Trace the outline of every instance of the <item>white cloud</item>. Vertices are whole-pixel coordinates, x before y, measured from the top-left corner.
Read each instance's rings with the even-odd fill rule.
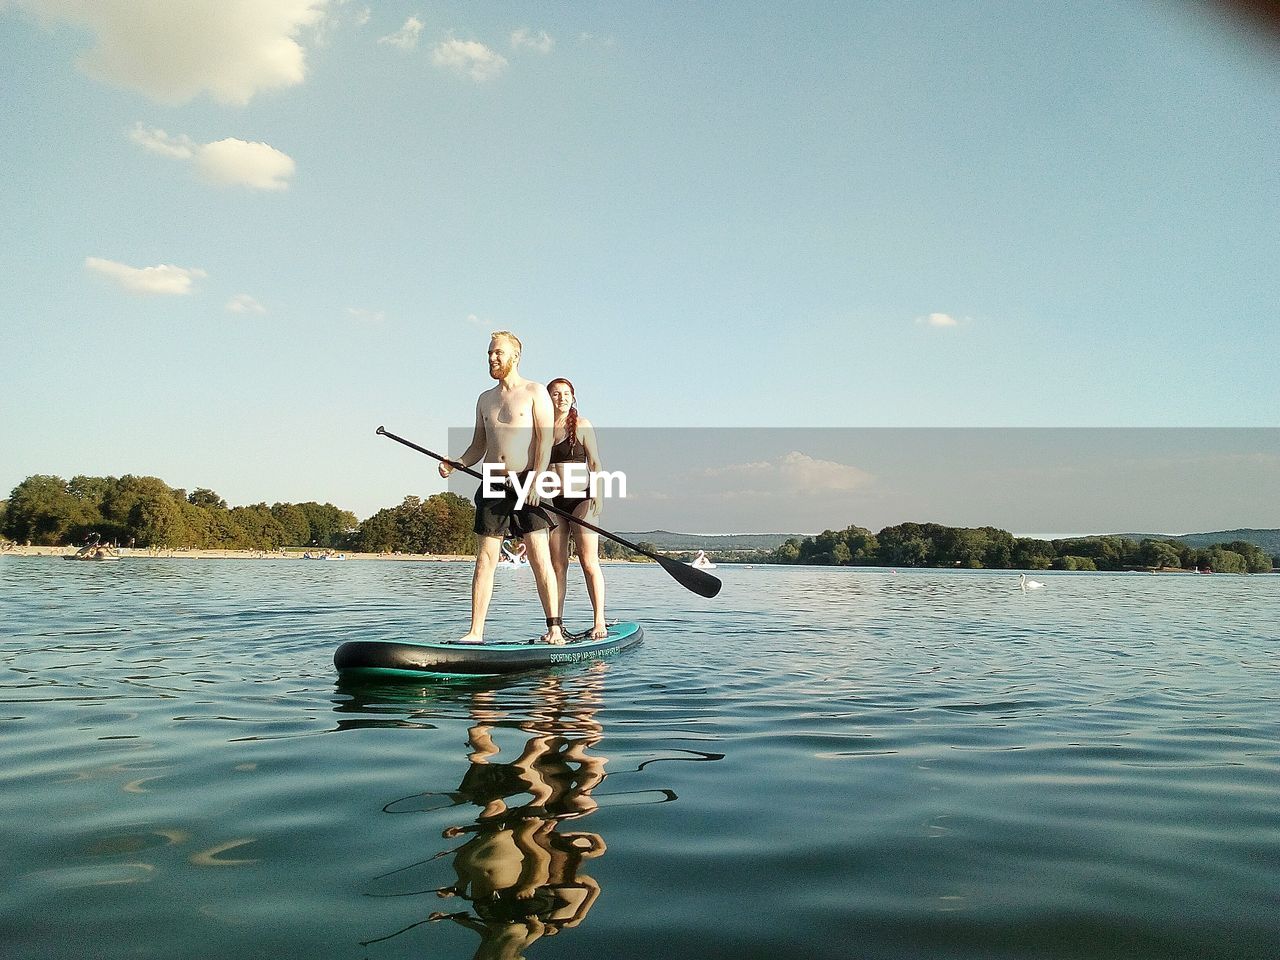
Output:
[[[175,159],[190,160],[194,155],[197,145],[187,136],[172,137],[163,130],[153,128],[147,129],[139,121],[130,133],[130,139],[152,152]]]
[[[372,12],[371,8],[366,6],[357,11],[354,16],[354,21],[356,25],[362,27],[368,24],[372,17]]]
[[[350,307],[347,310],[348,315],[360,322],[371,324],[380,324],[384,322],[385,318],[385,312],[381,311],[376,311],[364,308]]]
[[[253,297],[247,294],[237,294],[225,305],[228,312],[264,314],[267,312],[265,307]]]
[[[916,323],[936,328],[949,328],[959,326],[959,320],[948,314],[939,312],[934,312],[922,317],[917,318]]]
[[[95,43],[78,58],[78,64],[89,76],[142,94],[163,104],[182,104],[204,93],[223,104],[244,105],[258,92],[301,84],[306,74],[306,52],[299,38],[304,31],[324,24],[327,0],[146,0],[12,0],[47,23],[68,23],[91,32]]]
[[[452,70],[477,82],[483,82],[501,73],[509,63],[505,58],[480,42],[453,39],[439,43],[434,49],[432,56],[433,62],[437,67]]]
[[[399,30],[395,33],[379,38],[378,43],[394,46],[406,51],[414,50],[418,45],[421,33],[424,27],[424,23],[414,16],[410,16]]]
[[[545,31],[539,31],[535,34],[528,29],[523,27],[514,31],[511,35],[510,42],[513,49],[529,49],[544,54],[549,53],[554,45],[554,39]]]
[[[243,141],[232,137],[202,146],[197,157],[197,166],[203,176],[212,183],[247,186],[264,190],[285,190],[295,169],[295,162],[291,157],[265,143]]]
[[[872,483],[875,477],[859,467],[813,458],[797,451],[793,451],[776,459],[709,468],[701,472],[703,476],[715,478],[729,487],[732,494],[771,494],[789,491],[800,493],[846,493],[864,488]]]
[[[207,277],[206,271],[166,265],[138,268],[96,257],[88,257],[85,261],[85,267],[111,279],[128,292],[147,295],[186,295],[191,292],[193,279]]]
[[[162,130],[145,127],[138,122],[129,137],[149,151],[178,160],[193,161],[197,169],[206,180],[215,184],[244,186],[265,190],[285,190],[296,168],[295,160],[268,144],[229,138],[206,144],[198,144],[186,135],[172,136]]]

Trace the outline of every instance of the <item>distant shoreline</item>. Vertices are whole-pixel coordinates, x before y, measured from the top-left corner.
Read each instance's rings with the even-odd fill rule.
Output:
[[[472,562],[475,558],[473,554],[365,553],[332,549],[300,552],[295,550],[285,552],[275,551],[220,549],[178,549],[118,548],[119,559],[143,558],[188,559],[240,559],[286,561],[311,559],[334,563],[339,560],[369,561],[444,562]],[[73,556],[79,548],[72,546],[26,546],[16,545],[0,552],[0,556],[49,557],[62,557]],[[635,564],[633,560],[602,558],[600,564]],[[320,555],[326,552],[330,555],[327,561]],[[306,557],[304,553],[312,553],[311,558]]]
[[[301,560],[308,558],[301,552],[219,549],[177,549],[119,548],[120,559],[139,558]],[[320,555],[326,552],[330,554],[329,563],[340,557],[346,560],[397,560],[426,562],[469,561],[474,559],[472,555],[442,554],[365,553],[334,550],[324,551],[314,551],[310,559],[321,559]],[[14,546],[0,555],[31,556],[73,556],[79,548],[72,546]]]
[[[291,561],[308,559],[304,554],[311,551],[270,552],[266,551],[223,549],[177,549],[155,550],[144,548],[119,548],[119,559],[141,558],[188,559],[198,560],[226,559]],[[452,562],[472,562],[475,556],[469,554],[437,554],[369,553],[329,550],[330,558],[326,561],[319,555],[325,551],[317,551],[309,559],[335,563],[338,559],[356,561]],[[73,546],[13,546],[1,552],[0,556],[49,557],[65,557],[74,555],[78,548]],[[1197,571],[1176,567],[1167,567],[1158,569],[1126,571],[1135,572],[1193,574]],[[632,565],[634,561],[619,559],[600,558],[600,563]],[[793,565],[783,564],[740,564],[728,560],[727,566],[767,566],[788,567]],[[923,567],[914,569],[947,570],[957,568],[939,567]],[[813,565],[820,568],[825,565]]]

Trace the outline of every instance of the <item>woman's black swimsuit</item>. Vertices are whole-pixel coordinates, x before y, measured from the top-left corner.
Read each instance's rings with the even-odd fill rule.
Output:
[[[566,436],[564,440],[554,443],[551,451],[550,460],[551,465],[563,463],[588,463],[585,447],[577,437],[570,438]],[[582,504],[591,500],[589,495],[569,495],[562,493],[551,499],[550,504],[558,509],[571,514]]]

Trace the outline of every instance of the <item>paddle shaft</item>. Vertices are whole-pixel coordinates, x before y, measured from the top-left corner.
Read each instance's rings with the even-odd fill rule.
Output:
[[[657,559],[656,555],[624,538],[609,532],[589,522],[574,516],[569,512],[556,507],[545,501],[541,501],[539,506],[571,521],[579,524],[601,535],[605,536],[638,553]],[[415,450],[454,467],[454,468],[483,481],[483,475],[472,468],[450,459],[386,430],[380,426],[376,432]]]
[[[686,565],[669,557],[663,557],[619,536],[542,500],[540,507],[572,522],[591,530],[657,562],[685,586],[703,596],[712,597],[719,591],[720,581],[704,571]],[[408,447],[483,481],[483,475],[470,467],[448,458],[386,430],[382,425],[375,432]]]

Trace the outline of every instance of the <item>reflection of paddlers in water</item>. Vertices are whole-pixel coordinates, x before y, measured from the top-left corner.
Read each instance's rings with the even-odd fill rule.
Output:
[[[469,901],[474,912],[432,913],[430,920],[450,920],[477,932],[482,939],[475,957],[512,960],[537,939],[580,924],[600,895],[599,883],[582,872],[584,862],[604,854],[606,846],[600,835],[582,831],[559,833],[560,821],[586,816],[597,807],[589,793],[604,779],[606,760],[587,751],[600,740],[600,729],[589,708],[571,718],[560,718],[565,694],[556,678],[549,678],[544,688],[554,699],[548,720],[536,719],[524,729],[543,729],[530,737],[520,755],[508,763],[493,762],[500,752],[492,738],[493,714],[485,709],[485,694],[477,698],[477,723],[469,730],[470,766],[454,796],[482,808],[474,824],[446,829],[445,837],[473,834],[453,855],[457,882],[436,892],[443,898],[458,897]],[[528,802],[510,806],[510,799],[527,795]]]

